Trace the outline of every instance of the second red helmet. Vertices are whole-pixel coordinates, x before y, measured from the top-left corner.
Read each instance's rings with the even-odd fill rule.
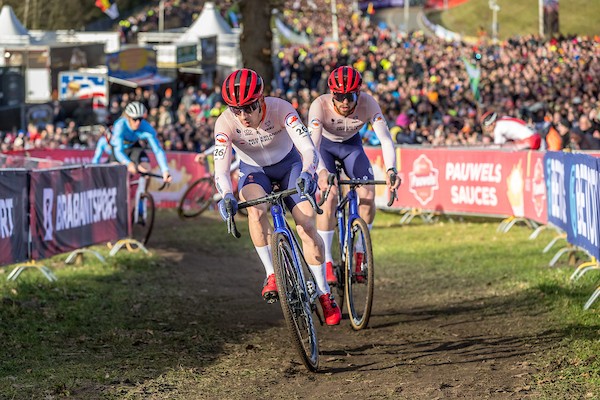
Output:
[[[350,93],[359,91],[362,84],[362,76],[356,69],[346,66],[336,68],[332,71],[328,79],[328,85],[330,90],[334,93]]]
[[[222,88],[222,96],[225,102],[230,106],[239,107],[247,105],[252,103],[259,99],[263,94],[264,87],[263,80],[254,70],[244,68],[235,71],[228,76],[223,83]]]

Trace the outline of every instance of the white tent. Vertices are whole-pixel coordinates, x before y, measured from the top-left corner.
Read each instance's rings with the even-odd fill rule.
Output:
[[[213,36],[217,36],[217,64],[234,68],[241,68],[241,53],[239,47],[239,31],[231,28],[215,7],[214,2],[206,2],[202,11],[196,21],[188,28],[186,32],[175,41],[181,43],[193,42],[198,43],[199,39]]]
[[[200,15],[197,19],[177,41],[180,42],[196,42],[198,38],[217,35],[217,36],[226,35],[231,35],[233,32],[231,28],[215,7],[214,2],[206,2]]]
[[[30,44],[31,39],[27,30],[21,23],[15,14],[11,6],[5,4],[0,12],[0,45],[25,45]]]

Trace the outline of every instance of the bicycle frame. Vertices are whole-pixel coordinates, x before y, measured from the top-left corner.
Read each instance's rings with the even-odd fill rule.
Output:
[[[305,266],[306,264],[302,250],[294,233],[285,218],[285,208],[280,203],[282,198],[279,198],[277,202],[270,207],[274,228],[274,233],[283,233],[293,245],[292,249],[295,265],[300,265]],[[309,293],[311,306],[314,307],[316,303],[317,295],[314,284],[314,277],[311,276],[313,282],[307,281],[302,267],[297,269],[304,289]],[[311,275],[313,274],[307,269]]]
[[[338,239],[339,241],[339,247],[341,251],[342,262],[345,262],[347,246],[350,241],[350,232],[353,221],[359,217],[358,210],[358,196],[355,187],[351,185],[350,189],[346,195],[342,194],[341,187],[338,187],[338,203],[336,207],[336,214],[337,224],[339,231]],[[348,204],[348,212],[346,216],[346,204]]]
[[[146,191],[146,178],[143,174],[138,179],[130,182],[130,185],[137,185],[137,186],[134,198],[133,211],[133,223],[138,223],[140,215],[145,221],[147,217],[147,212],[146,201],[141,199],[141,195]],[[140,207],[142,212],[140,214]]]

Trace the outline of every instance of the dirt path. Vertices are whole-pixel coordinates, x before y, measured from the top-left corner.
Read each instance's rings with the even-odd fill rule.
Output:
[[[353,332],[347,320],[337,327],[320,327],[321,371],[315,374],[307,372],[290,346],[279,305],[266,305],[259,296],[264,272],[255,254],[207,255],[205,249],[176,248],[156,241],[152,244],[159,254],[175,263],[176,277],[184,290],[196,293],[220,315],[215,322],[223,335],[238,338],[227,344],[208,366],[201,369],[198,385],[189,393],[202,393],[202,398],[250,399],[257,398],[327,398],[474,399],[519,399],[535,397],[530,388],[532,374],[536,372],[536,355],[548,349],[556,339],[554,334],[544,330],[544,316],[526,304],[508,307],[509,298],[462,293],[440,296],[436,295],[435,289],[439,282],[395,282],[380,273],[377,277],[374,310],[368,330]],[[159,224],[171,225],[179,223],[175,218],[159,218]],[[411,268],[400,264],[397,268]]]

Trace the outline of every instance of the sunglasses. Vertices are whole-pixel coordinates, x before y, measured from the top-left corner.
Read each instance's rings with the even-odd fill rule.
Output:
[[[142,120],[144,118],[142,117],[132,118],[130,117],[132,120],[138,122]]]
[[[342,103],[343,101],[347,99],[350,103],[356,102],[358,96],[357,92],[352,92],[350,93],[333,93],[333,99],[338,102]]]
[[[259,108],[259,102],[258,100],[246,106],[237,107],[233,106],[228,106],[235,115],[239,115],[243,112],[242,111],[246,113],[246,114],[250,114]]]

